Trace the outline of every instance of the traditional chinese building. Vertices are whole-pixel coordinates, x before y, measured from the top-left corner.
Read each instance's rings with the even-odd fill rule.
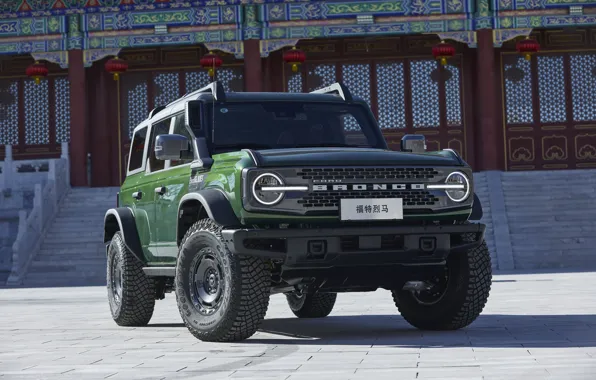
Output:
[[[391,146],[396,149],[404,133],[425,133],[429,149],[455,148],[478,170],[536,170],[596,168],[596,4],[590,0],[330,0],[326,1],[258,0],[2,0],[0,10],[0,146],[11,145],[15,159],[59,156],[62,141],[70,141],[71,177],[73,186],[98,186],[119,185],[127,157],[131,131],[154,108],[211,82],[206,65],[215,65],[215,76],[230,91],[308,91],[340,80],[370,104]]]

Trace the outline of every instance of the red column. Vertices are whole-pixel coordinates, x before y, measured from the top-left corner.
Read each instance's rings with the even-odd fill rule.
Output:
[[[70,85],[70,164],[71,186],[87,186],[87,162],[88,140],[87,128],[86,101],[86,94],[85,69],[83,63],[83,50],[68,50],[69,64],[68,74]]]
[[[90,122],[91,128],[91,143],[90,147],[91,155],[91,186],[96,187],[112,186],[111,175],[114,166],[111,160],[111,154],[112,142],[110,136],[110,130],[108,122],[108,117],[109,113],[107,105],[108,92],[107,89],[109,77],[103,67],[103,61],[95,63],[93,69],[93,78],[89,78],[89,83],[90,87],[95,88],[95,98],[93,103],[90,107],[89,112],[92,119]]]
[[[480,163],[479,170],[503,170],[504,166],[502,161],[503,141],[502,131],[499,125],[498,109],[499,104],[497,91],[499,87],[497,85],[497,66],[495,58],[495,51],[493,43],[493,30],[489,29],[477,30],[477,61],[476,106],[477,114],[476,137],[477,145],[475,151],[479,156],[480,159],[475,161]]]
[[[250,92],[261,92],[263,88],[263,77],[262,62],[260,54],[260,41],[255,39],[243,41],[244,45],[244,75],[245,91]]]

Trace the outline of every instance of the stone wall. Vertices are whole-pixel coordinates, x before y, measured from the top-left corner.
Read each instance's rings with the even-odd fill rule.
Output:
[[[553,268],[596,269],[596,170],[572,170],[568,171],[510,172],[483,172],[475,174],[476,191],[483,205],[484,215],[482,222],[487,224],[486,240],[493,256],[493,267],[500,270]]]

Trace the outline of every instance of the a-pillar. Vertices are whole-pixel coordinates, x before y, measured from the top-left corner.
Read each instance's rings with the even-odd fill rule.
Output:
[[[88,186],[87,172],[88,132],[87,124],[86,101],[86,86],[85,69],[83,61],[83,50],[69,50],[68,53],[69,64],[68,75],[70,86],[70,168],[71,184],[73,187],[80,186]]]
[[[499,106],[497,90],[498,90],[497,81],[498,80],[492,29],[482,29],[477,31],[477,53],[476,108],[477,114],[476,118],[477,122],[475,133],[477,137],[477,142],[475,151],[479,158],[476,162],[480,166],[476,169],[485,170],[502,170],[504,166],[502,161],[503,141],[502,131],[499,127],[499,119],[498,114]]]
[[[262,61],[260,53],[260,41],[256,39],[243,40],[244,48],[244,75],[245,91],[250,92],[262,92],[263,88],[263,78]]]

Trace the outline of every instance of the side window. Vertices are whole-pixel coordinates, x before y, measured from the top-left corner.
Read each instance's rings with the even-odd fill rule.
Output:
[[[135,132],[135,133],[132,139],[128,170],[130,172],[141,168],[143,163],[143,157],[146,140],[147,131],[147,127],[145,127]]]
[[[150,146],[149,155],[149,171],[153,172],[164,169],[165,165],[165,161],[156,159],[155,154],[155,140],[158,135],[167,134],[169,133],[171,118],[167,118],[167,119],[160,121],[152,126]]]
[[[173,134],[177,134],[182,135],[188,138],[190,151],[194,158],[194,145],[192,142],[193,137],[189,131],[184,124],[184,113],[176,116],[175,124]],[[183,160],[172,160],[170,166],[171,167],[177,166],[192,162],[194,159],[185,159]]]

